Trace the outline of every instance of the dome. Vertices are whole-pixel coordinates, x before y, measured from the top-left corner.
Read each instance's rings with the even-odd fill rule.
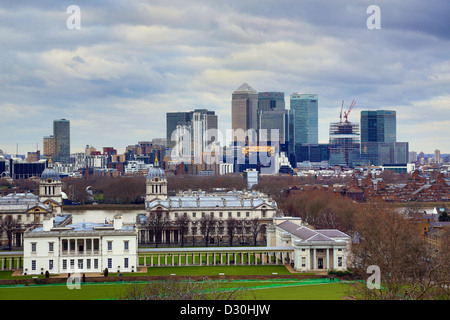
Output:
[[[50,179],[55,180],[61,180],[59,172],[55,169],[51,168],[47,168],[42,172],[40,180],[46,180]]]
[[[150,167],[148,171],[147,178],[147,179],[151,179],[158,178],[164,179],[166,178],[164,170],[160,168]]]

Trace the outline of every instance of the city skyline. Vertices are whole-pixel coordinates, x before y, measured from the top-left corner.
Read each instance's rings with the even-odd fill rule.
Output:
[[[125,4],[120,1],[79,2],[81,27],[76,30],[68,30],[66,21],[70,15],[66,10],[72,3],[22,1],[18,3],[2,3],[0,13],[4,63],[0,68],[2,124],[0,131],[0,149],[9,154],[43,151],[43,137],[50,134],[53,120],[66,118],[71,122],[71,153],[84,151],[86,144],[98,148],[113,147],[122,152],[128,144],[165,137],[165,113],[201,109],[213,110],[219,119],[219,130],[231,129],[231,94],[245,81],[258,92],[285,92],[286,109],[290,109],[288,98],[292,93],[317,94],[319,98],[319,143],[328,143],[330,123],[338,121],[341,101],[358,101],[348,120],[358,123],[361,110],[395,110],[397,114],[397,141],[409,141],[409,150],[431,154],[438,148],[442,154],[450,153],[450,143],[447,138],[450,126],[450,40],[447,32],[450,24],[446,16],[450,9],[450,4],[443,2],[429,4],[418,1],[378,1],[381,12],[381,30],[368,30],[366,21],[370,15],[365,11],[372,2],[288,1],[260,2],[254,1],[215,3],[200,1],[168,3],[154,0],[150,3],[139,1]]]

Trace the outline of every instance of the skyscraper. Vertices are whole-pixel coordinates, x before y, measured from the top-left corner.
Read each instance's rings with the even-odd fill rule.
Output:
[[[374,165],[394,164],[407,163],[409,154],[409,146],[408,142],[396,142],[396,111],[388,110],[377,110],[375,111],[361,111],[361,157],[368,163]]]
[[[172,149],[175,149],[175,154],[191,157],[192,156],[196,157],[196,161],[200,161],[202,154],[210,143],[215,139],[217,139],[218,118],[214,111],[209,111],[206,109],[194,109],[196,110],[185,112],[171,112],[166,114],[167,146]],[[182,149],[183,153],[179,153]]]
[[[244,133],[245,131],[254,129],[256,134],[258,123],[257,117],[258,103],[258,93],[250,86],[246,83],[244,83],[232,93],[232,130],[236,132],[241,129]],[[234,139],[241,142],[245,142],[245,137],[241,136],[238,136]]]
[[[361,142],[396,142],[396,111],[386,110],[379,110],[375,111],[361,111]]]
[[[284,92],[258,92],[258,135],[260,141],[264,140],[271,141],[275,139],[274,133],[277,135],[280,147],[278,151],[280,151],[288,153],[289,133],[289,114],[285,107]]]
[[[293,93],[290,97],[290,112],[293,118],[295,145],[308,144],[318,144],[318,96],[315,94],[303,94]]]
[[[55,158],[53,162],[70,163],[70,121],[65,119],[58,120],[54,120],[53,125],[53,133],[55,145]]]

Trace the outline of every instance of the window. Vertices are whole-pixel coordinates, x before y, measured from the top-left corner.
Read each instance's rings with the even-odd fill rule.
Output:
[[[342,267],[342,257],[338,257],[338,267]]]
[[[49,270],[53,270],[53,260],[49,260]]]
[[[228,217],[231,218],[232,217],[232,213],[230,212],[228,212]]]
[[[186,212],[183,214],[185,218],[186,216],[187,218],[187,213]]]
[[[223,212],[219,212],[219,217],[222,218],[223,216]]]
[[[246,217],[249,217],[250,215],[250,213],[248,212],[246,212]]]
[[[32,260],[31,262],[32,266],[32,270],[36,270],[36,260]]]
[[[241,217],[240,212],[237,212],[237,216],[239,219],[240,215]]]
[[[62,268],[63,270],[67,270],[67,261],[68,260],[64,259],[62,261]]]
[[[54,243],[53,242],[49,242],[49,252],[53,252],[54,250]]]
[[[87,269],[91,269],[91,259],[87,259],[86,262],[86,267]]]
[[[109,269],[113,268],[112,267],[112,258],[108,258],[108,263],[107,264]]]
[[[108,241],[107,244],[107,249],[108,251],[112,251],[112,241]]]
[[[214,216],[214,212],[211,212],[210,215],[212,219]]]
[[[178,216],[178,213],[176,211],[174,214],[175,218],[179,217]]]
[[[74,259],[70,259],[70,269],[73,270],[75,269],[75,260]]]
[[[128,258],[124,258],[124,268],[128,268]]]
[[[98,259],[94,259],[94,269],[98,269]]]
[[[197,217],[196,216],[196,212],[193,212],[192,215],[193,218]]]
[[[18,215],[17,218],[17,222],[21,222],[22,220],[22,215]]]
[[[128,251],[129,249],[129,241],[124,241],[124,250]]]
[[[306,257],[302,257],[302,267],[306,267]]]
[[[36,251],[36,243],[31,243],[31,252],[35,253]]]
[[[202,212],[202,217],[206,216],[205,215],[205,212]]]
[[[78,259],[78,269],[81,270],[83,269],[83,259]]]

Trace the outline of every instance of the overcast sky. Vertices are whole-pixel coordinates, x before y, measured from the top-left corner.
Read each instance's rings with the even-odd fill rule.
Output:
[[[43,137],[52,134],[53,120],[65,118],[71,121],[71,152],[81,152],[88,143],[97,148],[114,147],[122,154],[126,146],[142,141],[165,137],[166,112],[183,111],[204,108],[215,111],[219,118],[219,130],[224,131],[231,128],[231,93],[246,81],[257,91],[284,91],[288,108],[290,93],[314,93],[319,95],[319,142],[328,143],[329,123],[338,121],[342,99],[347,108],[354,98],[357,102],[349,117],[349,121],[360,122],[360,110],[388,109],[397,111],[397,141],[409,141],[411,151],[430,153],[439,148],[442,153],[450,153],[450,0],[394,0],[293,1],[285,0],[183,0],[115,1],[18,0],[0,3],[0,150],[14,154],[18,143],[19,154],[42,149]],[[380,7],[381,29],[369,30],[365,21],[372,15],[366,10],[372,3]],[[70,30],[66,23],[71,16],[66,9],[75,3],[80,9],[80,29]]]

